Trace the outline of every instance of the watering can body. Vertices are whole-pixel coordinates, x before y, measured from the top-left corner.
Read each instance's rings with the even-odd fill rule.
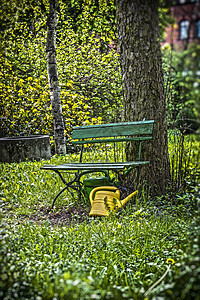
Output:
[[[101,186],[93,189],[90,194],[91,210],[89,214],[89,216],[108,216],[113,212],[118,210],[129,201],[132,197],[138,193],[138,191],[137,190],[129,195],[129,196],[122,200],[120,200],[120,193],[119,189],[113,186]]]

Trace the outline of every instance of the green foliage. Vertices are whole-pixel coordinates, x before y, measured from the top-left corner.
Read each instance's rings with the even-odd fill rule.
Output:
[[[200,179],[199,160],[200,153],[199,150],[199,142],[194,135],[190,135],[186,136],[178,130],[171,130],[169,133],[169,143],[168,147],[171,166],[171,181],[170,190],[172,194],[176,194],[176,192],[181,191],[184,195],[188,190],[188,182],[190,187],[195,187],[198,183]]]
[[[71,0],[66,4],[65,9],[65,14],[71,17],[72,21],[72,25],[75,32],[81,36],[86,27],[89,32],[94,32],[104,38],[100,42],[102,42],[102,47],[104,48],[108,47],[108,41],[116,41],[117,39],[116,18],[115,20],[116,9],[114,0]],[[84,26],[86,22],[87,26]]]
[[[87,98],[87,102],[92,108],[92,112],[90,112],[90,116],[96,118],[100,116],[104,121],[108,122],[117,119],[121,119],[122,101],[121,74],[119,63],[119,55],[111,41],[111,33],[109,37],[105,36],[103,31],[97,35],[95,31],[91,32],[88,29],[88,18],[91,16],[83,13],[82,25],[83,23],[85,28],[82,28],[82,35],[75,33],[69,20],[65,21],[65,14],[61,14],[60,21],[62,25],[62,29],[58,34],[58,41],[57,54],[59,76],[63,90],[67,85],[72,92],[80,94]],[[102,41],[108,44],[110,42],[107,50],[103,51],[102,46]],[[63,27],[68,29],[63,31]],[[66,43],[68,40],[68,45],[66,48]]]
[[[184,299],[182,300],[190,299],[197,300],[199,299],[200,289],[199,283],[200,279],[200,259],[199,261],[200,253],[200,238],[199,234],[200,226],[199,219],[193,221],[190,227],[190,230],[185,233],[186,234],[185,238],[188,238],[188,242],[184,244],[184,250],[185,254],[184,255],[174,268],[173,272],[171,273],[167,284],[162,284],[153,295],[158,294],[161,298],[173,300],[174,299]]]
[[[168,122],[171,126],[174,124],[180,128],[187,133],[191,133],[198,129],[200,120],[200,95],[199,91],[200,77],[199,73],[200,63],[199,65],[200,46],[197,44],[193,44],[188,47],[188,49],[180,52],[176,51],[172,51],[168,45],[164,47],[163,57],[165,76],[165,80],[166,94],[167,104]]]
[[[41,17],[41,14],[45,14],[48,3],[48,1],[46,0],[38,0],[40,1],[32,0],[1,0],[0,15],[0,27],[2,31],[2,33],[5,31],[15,27],[16,23],[23,22],[21,23],[27,24],[30,28],[33,33],[34,31],[34,21],[39,17]]]
[[[170,5],[169,1],[161,0],[159,2],[159,24],[160,30],[161,42],[165,34],[166,30],[166,29],[169,25],[174,23],[174,19],[171,16],[171,3]]]

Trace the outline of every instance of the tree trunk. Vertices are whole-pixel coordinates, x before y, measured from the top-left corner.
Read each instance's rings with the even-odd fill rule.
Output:
[[[57,71],[56,56],[56,28],[58,20],[58,0],[49,0],[49,15],[47,21],[47,44],[46,48],[47,56],[47,65],[49,84],[50,92],[50,96],[52,108],[53,122],[54,128],[55,150],[56,154],[66,154],[66,148],[64,130],[64,123],[63,119],[61,102],[60,97],[60,91]]]
[[[124,114],[122,118],[126,121],[140,121],[144,119],[148,120],[153,119],[155,120],[153,141],[149,143],[144,142],[142,150],[143,159],[151,162],[150,166],[142,168],[141,176],[142,180],[146,180],[153,190],[154,194],[159,194],[164,193],[168,182],[170,178],[170,168],[168,154],[167,127],[165,112],[164,83],[163,77],[161,55],[159,36],[158,9],[158,0],[116,0],[117,12],[118,32],[120,48],[122,76]],[[129,144],[126,151],[128,160],[132,160],[136,159],[133,144]]]

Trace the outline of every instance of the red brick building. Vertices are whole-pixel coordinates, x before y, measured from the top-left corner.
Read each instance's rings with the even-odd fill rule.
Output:
[[[187,48],[189,43],[196,42],[200,43],[200,0],[176,0],[178,1],[173,1],[173,5],[171,7],[171,15],[175,20],[174,24],[169,26],[166,30],[166,35],[165,33],[164,41],[160,44],[164,45],[166,43],[171,45],[172,49],[182,50]]]

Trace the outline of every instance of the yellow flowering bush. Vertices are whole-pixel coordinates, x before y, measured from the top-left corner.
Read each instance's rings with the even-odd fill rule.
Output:
[[[4,60],[1,54],[0,59],[0,63],[4,62],[4,69],[1,69],[0,75],[4,80],[0,81],[1,104],[1,116],[6,117],[3,128],[5,134],[11,136],[17,135],[48,134],[53,135],[53,125],[48,85],[47,74],[42,75],[38,78],[30,77],[30,76],[26,79],[18,79],[15,75],[8,60]],[[89,124],[90,112],[90,108],[87,102],[87,98],[67,90],[65,91],[61,91],[61,99],[63,111],[63,115],[65,122],[65,133],[69,141],[72,126],[80,125],[86,122]],[[99,122],[96,119],[92,121]]]
[[[119,62],[118,55],[115,50],[111,47],[109,51],[102,52],[101,47],[101,34],[98,36],[93,32],[89,32],[86,25],[89,15],[83,12],[83,17],[85,26],[82,30],[84,34],[82,35],[76,33],[71,24],[70,18],[66,18],[65,3],[60,2],[60,6],[59,23],[57,33],[57,60],[59,80],[61,91],[60,95],[65,126],[65,132],[67,140],[70,141],[71,130],[73,126],[86,124],[96,124],[102,121],[112,121],[120,117],[120,108],[122,101]],[[16,22],[15,27],[5,31],[4,35],[0,37],[4,50],[0,52],[0,63],[2,67],[0,71],[0,75],[1,79],[0,84],[0,117],[3,117],[2,128],[3,136],[9,136],[39,134],[48,134],[53,136],[53,124],[46,63],[46,16],[40,15],[37,11],[37,19],[34,20],[34,33],[24,22]],[[105,41],[105,36],[102,37]]]

